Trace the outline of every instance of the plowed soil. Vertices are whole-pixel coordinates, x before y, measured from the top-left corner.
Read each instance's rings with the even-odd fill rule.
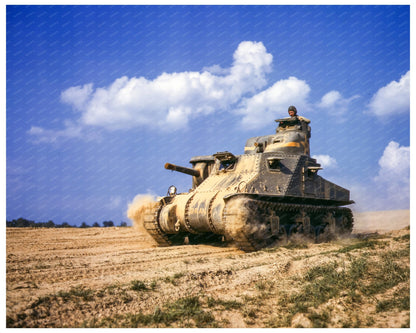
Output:
[[[410,327],[410,254],[409,210],[355,214],[355,228],[352,237],[334,239],[327,243],[311,243],[301,240],[292,240],[284,246],[246,253],[230,244],[208,244],[167,247],[157,247],[149,236],[133,227],[48,229],[44,228],[7,228],[6,276],[7,280],[6,309],[7,327]]]

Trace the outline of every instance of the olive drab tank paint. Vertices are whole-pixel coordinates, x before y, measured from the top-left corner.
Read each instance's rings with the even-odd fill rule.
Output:
[[[213,236],[235,242],[237,246],[246,251],[252,251],[275,244],[280,240],[286,240],[294,234],[300,234],[312,239],[318,239],[324,235],[331,235],[351,233],[353,225],[353,216],[350,208],[342,207],[353,203],[348,190],[330,182],[318,175],[318,171],[322,169],[315,159],[310,157],[309,142],[311,135],[310,121],[304,118],[295,116],[276,120],[279,124],[275,134],[250,138],[246,143],[243,155],[234,155],[227,151],[205,156],[196,156],[191,159],[192,168],[180,167],[169,163],[165,163],[165,168],[192,175],[192,188],[189,192],[177,194],[174,186],[170,187],[167,195],[146,209],[144,219],[144,227],[160,246],[193,242]]]

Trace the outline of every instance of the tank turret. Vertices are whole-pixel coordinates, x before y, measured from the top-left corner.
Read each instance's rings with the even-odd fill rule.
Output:
[[[182,242],[185,240],[194,241],[214,236],[235,242],[240,248],[249,251],[276,244],[287,239],[296,233],[315,240],[324,237],[332,237],[340,233],[350,233],[353,226],[353,218],[351,210],[345,206],[353,203],[349,191],[321,177],[317,172],[323,168],[316,160],[310,156],[309,141],[311,135],[310,120],[296,116],[276,120],[279,124],[274,134],[248,138],[242,155],[235,155],[227,151],[205,156],[196,156],[191,159],[192,168],[180,167],[166,162],[165,168],[192,175],[192,189],[188,192],[179,194],[175,191],[168,191],[168,195],[160,199],[158,203],[147,209],[144,218],[144,226],[161,247]]]
[[[309,139],[311,136],[311,129],[307,121],[303,121],[301,117],[290,117],[274,120],[279,123],[279,124],[274,135],[261,136],[248,139],[245,146],[245,154],[268,152],[280,152],[290,154],[303,154],[310,155],[309,143]]]

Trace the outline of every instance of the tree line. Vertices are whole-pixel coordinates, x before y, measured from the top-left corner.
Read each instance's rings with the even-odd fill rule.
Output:
[[[68,224],[70,223],[65,222],[58,224],[54,223],[51,219],[47,222],[37,222],[23,218],[18,218],[11,221],[6,221],[6,227],[25,227],[58,228],[79,228],[102,227],[111,227],[115,226],[114,222],[110,220],[111,221],[103,221],[101,226],[98,222],[93,222],[92,226],[83,221],[80,226],[72,225]],[[122,227],[126,227],[128,226],[126,222],[123,221],[117,226]]]

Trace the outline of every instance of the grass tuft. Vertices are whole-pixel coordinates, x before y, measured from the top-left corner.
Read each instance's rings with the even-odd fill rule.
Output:
[[[76,298],[80,298],[85,301],[89,301],[92,300],[94,291],[90,289],[79,286],[71,288],[69,291],[60,291],[55,295],[58,297],[62,298],[65,302],[70,300],[75,297]]]
[[[157,306],[152,313],[146,314],[141,312],[137,313],[128,313],[124,315],[117,315],[113,317],[107,317],[98,322],[96,321],[84,322],[82,326],[85,327],[116,327],[127,328],[150,327],[208,327],[216,327],[216,322],[214,317],[211,312],[202,310],[200,298],[199,296],[187,296],[166,304],[162,307]]]
[[[208,297],[207,300],[207,306],[210,308],[220,306],[222,309],[227,310],[236,309],[240,309],[243,305],[243,304],[235,300],[224,300],[216,298],[210,297]]]
[[[131,289],[135,291],[143,291],[148,289],[145,283],[139,280],[135,280],[131,281]]]

